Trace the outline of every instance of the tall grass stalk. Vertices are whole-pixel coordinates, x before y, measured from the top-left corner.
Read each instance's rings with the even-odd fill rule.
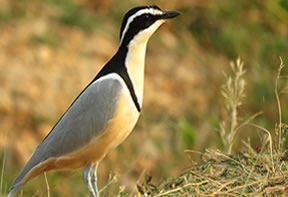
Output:
[[[281,72],[284,67],[283,61],[281,57],[280,58],[280,65],[278,69],[277,76],[275,82],[275,86],[274,90],[277,103],[279,116],[278,134],[278,153],[281,152],[281,144],[282,128],[282,116],[281,105],[279,96],[278,87],[278,82],[281,76]]]
[[[47,193],[47,197],[50,197],[50,189],[48,181],[46,172],[44,172],[45,181],[46,183]]]
[[[3,196],[2,193],[2,191],[4,195],[5,191],[3,191],[3,181],[4,177],[3,179],[4,175],[4,171],[6,160],[6,151],[4,151],[2,164],[1,171],[0,187],[0,197]]]
[[[226,78],[226,83],[223,85],[222,90],[222,94],[223,96],[226,100],[226,108],[228,115],[230,118],[226,121],[222,121],[220,124],[220,134],[224,147],[229,147],[227,148],[226,148],[228,153],[230,154],[232,150],[232,142],[237,131],[238,123],[238,109],[242,104],[242,99],[245,95],[244,92],[246,84],[246,82],[244,78],[244,75],[246,71],[244,69],[244,65],[240,58],[238,58],[235,63],[231,61],[230,65],[232,70],[232,74],[228,76],[225,72],[224,74]]]

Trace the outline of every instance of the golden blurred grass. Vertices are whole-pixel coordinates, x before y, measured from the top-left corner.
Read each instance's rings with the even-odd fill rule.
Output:
[[[203,151],[206,147],[225,149],[220,137],[215,130],[219,129],[220,120],[229,119],[229,114],[225,112],[225,101],[221,96],[221,85],[224,79],[222,72],[229,72],[229,62],[240,54],[247,66],[247,86],[245,102],[239,113],[243,119],[259,111],[263,111],[263,115],[256,122],[268,128],[274,128],[278,113],[274,98],[273,85],[279,55],[287,62],[286,48],[288,31],[285,19],[286,7],[284,0],[275,4],[269,0],[261,2],[256,0],[235,3],[227,1],[196,1],[186,0],[126,2],[111,1],[63,0],[22,0],[1,0],[0,19],[0,155],[6,153],[3,188],[5,192],[33,151],[78,94],[95,75],[100,68],[113,54],[118,46],[120,19],[128,8],[141,4],[158,4],[161,8],[181,10],[182,15],[175,20],[163,25],[150,41],[147,53],[144,104],[143,113],[137,126],[129,138],[116,150],[110,153],[100,166],[99,172],[100,186],[106,184],[109,173],[121,175],[118,182],[109,186],[110,193],[117,193],[120,185],[125,185],[127,191],[135,190],[135,183],[139,180],[144,169],[153,175],[153,181],[157,182],[164,177],[175,176],[191,165],[190,160],[182,151],[188,148]],[[47,173],[52,196],[83,196],[87,193],[79,170],[74,173],[62,172]],[[245,132],[240,132],[234,143],[234,152],[246,150],[241,140],[250,137],[252,149],[262,145],[263,135],[250,128],[245,128]],[[26,186],[24,196],[36,193],[40,196],[46,196],[46,186],[44,178],[40,176]],[[285,87],[288,81],[282,80],[278,86]],[[192,160],[199,161],[199,155],[192,155]],[[287,95],[282,94],[280,100],[287,101]],[[283,110],[283,120],[287,120],[287,112]],[[288,106],[288,102],[282,102],[284,109]]]

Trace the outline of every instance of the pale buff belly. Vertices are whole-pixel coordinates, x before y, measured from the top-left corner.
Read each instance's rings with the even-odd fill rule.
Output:
[[[124,94],[120,97],[118,106],[114,117],[107,125],[107,127],[103,130],[102,134],[96,137],[88,144],[79,150],[67,155],[64,155],[57,158],[51,158],[39,164],[32,169],[26,176],[24,182],[28,181],[39,174],[45,171],[53,170],[66,169],[72,169],[81,167],[86,165],[89,163],[96,163],[100,161],[104,158],[106,154],[115,148],[124,141],[131,132],[136,124],[139,117],[139,113],[136,108],[130,96],[131,95]]]

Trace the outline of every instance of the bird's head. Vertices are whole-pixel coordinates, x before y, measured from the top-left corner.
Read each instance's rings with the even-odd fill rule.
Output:
[[[155,6],[143,6],[134,8],[128,11],[124,17],[120,33],[120,43],[123,44],[128,45],[131,41],[140,42],[146,42],[151,36],[158,28],[159,26],[167,20],[175,17],[179,15],[180,13],[176,11],[163,11],[158,7],[154,5]]]

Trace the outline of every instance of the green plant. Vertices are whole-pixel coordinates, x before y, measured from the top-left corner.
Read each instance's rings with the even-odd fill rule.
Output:
[[[220,123],[220,136],[224,145],[228,151],[228,153],[231,153],[232,149],[233,140],[236,134],[237,130],[237,126],[239,125],[238,120],[238,109],[242,104],[242,99],[245,95],[244,92],[246,83],[244,77],[245,72],[244,68],[244,64],[239,57],[236,62],[231,62],[230,65],[232,70],[232,74],[228,76],[225,72],[224,74],[226,79],[226,83],[223,85],[222,90],[222,94],[225,99],[226,103],[226,108],[229,119],[225,120]]]
[[[6,159],[6,151],[4,151],[3,156],[1,171],[0,180],[0,195],[1,197],[3,192],[3,194],[5,193],[5,189],[3,187],[4,181],[4,177],[3,179],[4,175],[4,171]]]

